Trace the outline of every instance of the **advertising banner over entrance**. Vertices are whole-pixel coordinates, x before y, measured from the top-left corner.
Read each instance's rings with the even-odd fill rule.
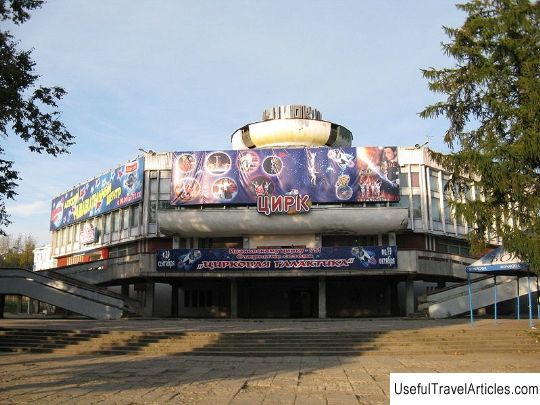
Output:
[[[142,199],[144,172],[144,157],[139,158],[123,165],[89,181],[53,199],[50,226],[51,231],[94,216],[138,202]]]
[[[295,248],[221,249],[182,249],[160,250],[156,251],[156,265],[157,271],[175,272],[182,271],[224,271],[315,270],[357,270],[380,269],[392,269],[397,268],[397,246],[356,246],[354,247]]]
[[[399,200],[399,181],[400,167],[397,160],[397,147],[381,147],[333,148],[321,147],[317,148],[272,149],[199,152],[174,152],[172,161],[171,204],[175,206],[214,204],[256,204],[257,196],[266,195],[309,195],[312,201],[318,203],[353,202],[382,202]]]

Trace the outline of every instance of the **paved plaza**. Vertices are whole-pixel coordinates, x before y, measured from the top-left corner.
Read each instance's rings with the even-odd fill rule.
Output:
[[[490,354],[399,356],[376,355],[349,357],[240,357],[175,355],[163,356],[134,355],[114,356],[70,356],[54,354],[0,354],[0,403],[77,404],[109,403],[130,404],[308,404],[389,404],[389,378],[391,372],[540,372],[540,355],[522,353]],[[152,320],[103,322],[75,320],[12,320],[0,320],[1,327],[48,327],[61,328],[115,329],[168,330],[226,331],[243,330],[359,330],[410,329],[426,327],[457,328],[470,327],[465,320],[450,320],[440,321],[395,319],[326,321],[224,321]],[[496,324],[490,320],[478,321],[474,327],[492,331],[498,328],[527,328],[527,322],[504,320]]]

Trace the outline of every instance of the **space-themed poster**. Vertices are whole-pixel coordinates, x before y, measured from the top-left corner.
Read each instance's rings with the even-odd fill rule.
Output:
[[[301,270],[359,270],[382,269],[397,269],[397,246],[353,246],[351,247],[285,248],[267,248],[245,249],[234,248],[222,249],[180,249],[158,250],[156,254],[156,267],[158,271],[174,272],[179,271],[253,271],[286,270],[296,269]]]
[[[50,230],[54,230],[91,217],[141,201],[143,194],[144,166],[144,158],[140,157],[130,162],[126,163],[72,189],[53,199],[51,213]]]
[[[400,167],[397,161],[397,147],[381,147],[333,148],[304,148],[175,152],[172,159],[171,206],[217,204],[231,205],[236,204],[255,204],[259,195],[309,195],[311,201],[318,203],[361,202],[382,202],[399,200],[399,181]]]

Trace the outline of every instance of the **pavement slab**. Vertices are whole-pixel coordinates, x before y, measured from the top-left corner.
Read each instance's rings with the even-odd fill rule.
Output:
[[[253,357],[169,355],[156,353],[140,353],[121,356],[17,353],[0,354],[0,403],[95,404],[199,404],[203,405],[242,404],[363,404],[376,405],[389,403],[389,380],[391,372],[540,372],[540,355],[535,353],[503,353],[497,353],[401,355],[383,353],[370,356],[349,356]],[[167,331],[242,331],[281,330],[297,332],[316,331],[400,330],[407,329],[444,328],[459,330],[470,327],[465,320],[411,320],[395,319],[373,320],[290,321],[286,320],[251,321],[169,320],[125,320],[105,322],[101,321],[65,320],[9,320],[1,320],[0,327],[54,328],[79,329]],[[503,320],[497,325],[489,321],[479,321],[475,327],[496,334],[497,328],[523,330],[528,326],[524,322]]]

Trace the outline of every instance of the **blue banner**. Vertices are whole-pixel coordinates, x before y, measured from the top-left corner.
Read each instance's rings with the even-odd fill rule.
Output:
[[[50,224],[50,230],[55,230],[62,227],[129,205],[142,200],[144,173],[144,157],[139,158],[123,165],[89,181],[53,199]]]
[[[516,273],[519,271],[527,271],[529,268],[529,264],[513,254],[508,252],[502,247],[498,247],[470,265],[466,267],[466,273],[482,273],[487,274],[491,273],[495,274],[498,273],[500,274],[505,272],[509,274]]]
[[[331,148],[321,147],[314,148],[270,149],[200,152],[174,152],[173,157],[171,192],[171,202],[172,206],[215,204],[254,204],[259,195],[309,195],[311,201],[319,203],[352,202],[376,202],[399,201],[399,181],[400,167],[397,160],[397,147]]]
[[[156,265],[157,271],[177,272],[186,271],[223,271],[314,270],[357,270],[380,269],[392,269],[397,268],[397,246],[356,246],[354,247],[295,248],[220,249],[182,249],[160,250],[156,251]]]

